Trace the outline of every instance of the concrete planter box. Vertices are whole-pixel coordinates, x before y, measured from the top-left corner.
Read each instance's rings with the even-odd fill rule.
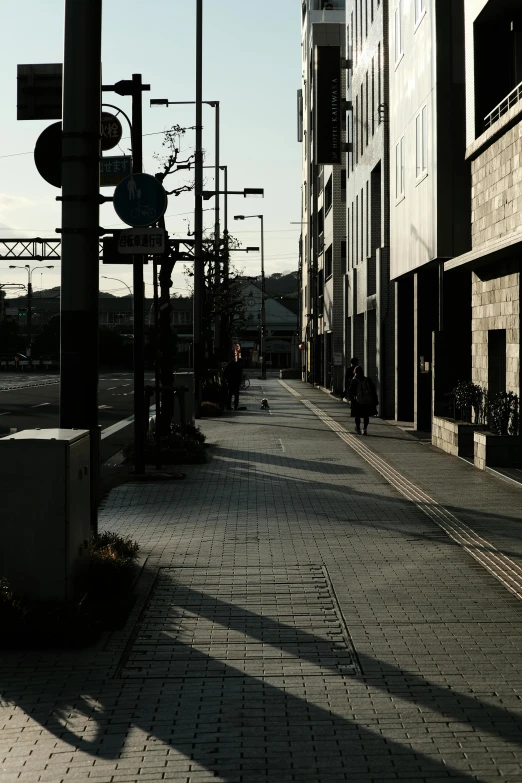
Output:
[[[486,425],[482,425],[462,422],[451,418],[439,417],[433,417],[432,428],[432,444],[452,455],[461,457],[474,458],[474,433],[486,430]]]
[[[501,436],[485,431],[474,433],[474,466],[484,471],[488,467],[520,467],[522,464],[522,438],[519,436],[505,435]]]

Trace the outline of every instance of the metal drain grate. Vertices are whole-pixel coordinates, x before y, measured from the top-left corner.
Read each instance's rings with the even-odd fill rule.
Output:
[[[358,674],[359,670],[354,649],[346,629],[325,568],[321,566],[283,568],[250,567],[246,568],[162,568],[138,627],[122,659],[119,676],[124,678],[249,677],[333,676]]]

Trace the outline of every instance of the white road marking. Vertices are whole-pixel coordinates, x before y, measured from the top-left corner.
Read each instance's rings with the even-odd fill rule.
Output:
[[[109,405],[104,404],[98,406],[98,409],[106,409],[114,407]]]
[[[101,434],[101,438],[102,440],[117,432],[126,427],[130,424],[134,422],[134,414],[125,419],[115,423],[104,429]],[[155,412],[155,404],[149,408],[149,415],[153,415]]]
[[[36,408],[50,405],[50,403],[46,402],[45,403],[41,403],[36,405],[29,406],[32,408]]]
[[[309,401],[301,399],[300,401],[316,415],[348,445],[372,467],[378,472],[401,494],[416,505],[420,510],[440,527],[453,541],[457,543],[505,587],[518,598],[522,600],[522,568],[514,561],[495,547],[490,541],[481,536],[432,498],[383,459],[364,445],[358,437],[348,433],[344,427],[319,408]],[[283,382],[278,381],[295,396],[301,397]]]
[[[8,411],[0,413],[0,417],[1,416],[7,415],[11,413],[10,411]]]
[[[116,389],[118,387],[110,387],[106,390],[110,390],[108,391]]]

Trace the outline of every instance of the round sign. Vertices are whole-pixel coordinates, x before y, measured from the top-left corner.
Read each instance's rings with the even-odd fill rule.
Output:
[[[62,179],[62,172],[61,168],[62,162],[62,122],[56,122],[47,127],[39,136],[36,143],[34,153],[35,164],[40,175],[50,184],[61,189]]]
[[[117,116],[107,112],[102,112],[101,121],[101,147],[102,151],[107,151],[112,149],[118,145],[122,137],[122,126],[120,121]]]
[[[153,225],[164,215],[167,207],[167,194],[161,183],[153,176],[141,173],[136,173],[125,178],[119,183],[114,192],[113,202],[116,213],[123,222],[132,227],[144,227]]]

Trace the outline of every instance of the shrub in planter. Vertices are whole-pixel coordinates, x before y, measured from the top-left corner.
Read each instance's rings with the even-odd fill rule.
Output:
[[[490,398],[489,403],[489,425],[494,433],[498,435],[519,435],[519,399],[517,395],[512,392],[500,392]]]
[[[53,647],[77,648],[95,643],[102,630],[121,627],[127,617],[134,600],[131,594],[131,589],[136,573],[135,565],[139,547],[136,542],[113,533],[102,533],[94,538],[90,552],[83,560],[82,567],[76,576],[75,588],[78,600],[61,601],[57,600],[42,601],[14,594],[5,579],[0,579],[0,649],[15,648],[38,649]]]
[[[479,424],[485,423],[487,410],[487,391],[477,384],[470,381],[460,381],[453,390],[452,395],[455,412],[454,418],[467,422],[471,422],[473,412],[474,423]]]
[[[204,435],[196,428],[191,425],[171,425],[169,432],[166,436],[162,436],[160,440],[161,462],[165,465],[192,464],[200,464],[206,461],[204,445],[203,446]],[[150,430],[147,434],[145,442],[145,462],[151,464],[156,461],[156,440],[154,431]],[[132,441],[124,447],[123,452],[126,462],[132,462],[134,458],[134,442]]]
[[[200,428],[192,424],[175,424],[171,426],[173,434],[178,434],[197,443],[202,444],[206,442],[206,437],[203,432],[201,432]]]
[[[222,415],[222,410],[220,406],[214,402],[209,401],[205,401],[201,403],[200,413],[202,417],[214,417]]]
[[[219,378],[215,377],[211,379],[205,379],[202,384],[202,399],[211,403],[214,403],[223,410],[226,406],[227,394],[226,388]]]
[[[72,601],[38,601],[18,596],[12,592],[6,580],[0,578],[0,649],[39,649],[53,647],[77,648],[94,643],[100,635],[101,627],[97,617],[90,613],[87,607]]]
[[[93,551],[98,552],[110,547],[116,554],[119,558],[129,558],[135,561],[139,552],[139,544],[128,537],[124,537],[112,532],[103,532],[94,536],[91,546]]]

